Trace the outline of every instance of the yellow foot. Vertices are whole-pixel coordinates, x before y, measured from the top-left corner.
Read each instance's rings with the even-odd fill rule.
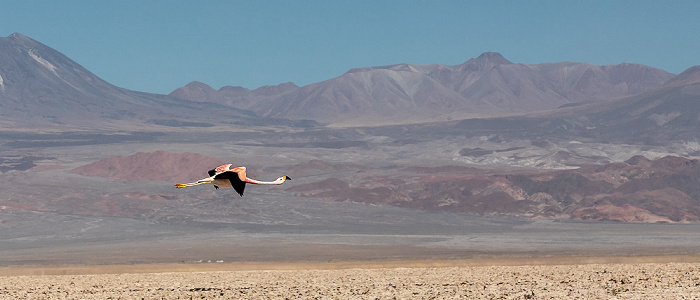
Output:
[[[183,188],[187,186],[183,184],[182,184],[175,184],[175,187],[178,188]]]

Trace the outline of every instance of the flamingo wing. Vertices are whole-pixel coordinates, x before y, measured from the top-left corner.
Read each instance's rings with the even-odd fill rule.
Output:
[[[238,173],[230,171],[225,171],[227,172],[220,173],[215,176],[215,179],[228,179],[230,182],[233,189],[242,197],[245,189],[246,182],[242,180],[241,179]]]
[[[216,167],[215,169],[213,169],[208,171],[209,176],[211,177],[216,175],[216,174],[228,171],[230,171],[230,166],[231,168],[232,164],[227,164]]]

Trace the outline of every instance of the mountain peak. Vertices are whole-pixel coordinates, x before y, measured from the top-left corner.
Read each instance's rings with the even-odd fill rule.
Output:
[[[193,81],[184,86],[191,89],[197,89],[209,91],[214,91],[214,89],[210,86],[204,83],[197,81]]]
[[[470,59],[462,65],[463,67],[468,69],[472,71],[487,70],[492,68],[497,65],[513,64],[509,60],[505,59],[500,53],[494,52],[483,52],[479,57]]]
[[[8,37],[16,39],[27,37],[23,35],[20,33],[16,32],[14,33],[13,33]]]
[[[679,73],[678,78],[700,78],[700,65],[695,65],[697,66],[693,66],[687,69],[680,74]]]
[[[32,44],[40,44],[40,43],[20,33],[14,33],[5,38],[11,43],[18,43],[22,45],[27,45],[27,43]]]
[[[513,63],[503,57],[500,53],[496,52],[485,52],[475,59],[475,61],[485,62],[489,62],[495,64],[511,64]]]
[[[696,65],[689,68],[684,71],[668,82],[667,81],[666,85],[687,84],[691,84],[700,83],[700,65]]]
[[[177,89],[170,93],[169,96],[171,96],[182,99],[189,99],[195,97],[203,99],[208,99],[217,92],[216,90],[204,83],[197,81],[192,81],[185,86]]]
[[[16,40],[25,39],[31,39],[26,36],[20,33],[16,32],[7,37],[9,38],[16,39]]]

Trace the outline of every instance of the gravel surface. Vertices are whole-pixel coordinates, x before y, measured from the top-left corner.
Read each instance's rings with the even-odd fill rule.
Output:
[[[429,268],[382,268],[319,270],[276,270],[154,273],[85,275],[0,276],[0,299],[254,299],[501,299],[700,299],[700,263],[651,263],[639,264],[622,264],[545,265],[451,267]]]

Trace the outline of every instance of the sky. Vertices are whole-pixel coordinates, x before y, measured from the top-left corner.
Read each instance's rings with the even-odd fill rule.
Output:
[[[0,0],[0,37],[18,32],[59,51],[110,83],[136,91],[166,94],[193,81],[200,81],[216,89],[229,85],[252,89],[289,82],[302,86],[340,76],[351,68],[381,66],[401,63],[458,65],[487,51],[498,52],[511,62],[529,64],[570,61],[603,65],[623,63],[644,64],[677,74],[700,62],[700,1],[621,1],[611,0],[501,1],[497,0],[471,1],[308,0],[248,1],[121,0],[117,1],[65,0],[60,1]]]

